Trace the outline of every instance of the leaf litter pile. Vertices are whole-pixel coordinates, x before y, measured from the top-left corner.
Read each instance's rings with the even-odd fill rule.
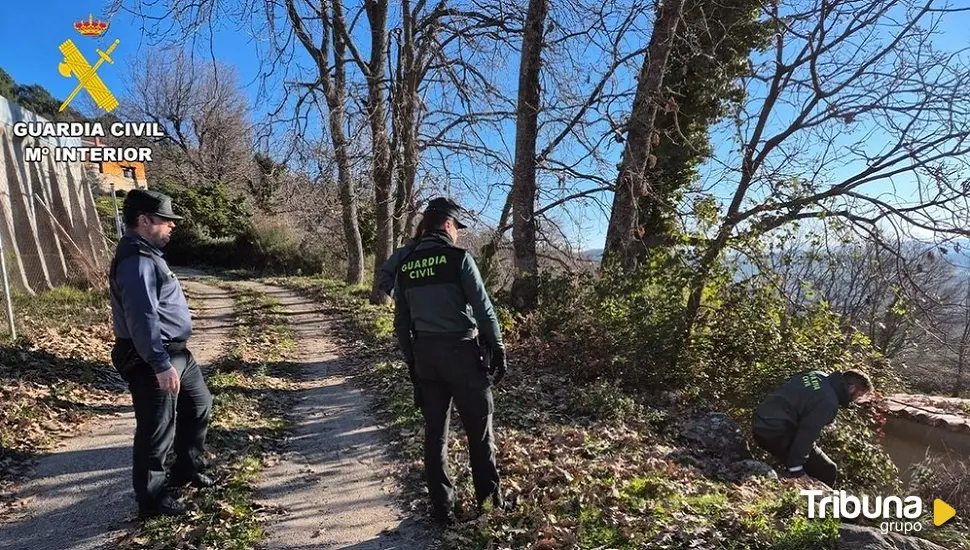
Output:
[[[605,382],[577,388],[567,375],[550,366],[517,362],[494,392],[497,451],[503,490],[517,504],[512,512],[489,510],[476,518],[465,434],[457,415],[452,415],[449,462],[457,496],[465,509],[459,526],[440,531],[441,548],[457,550],[484,549],[724,549],[729,550],[766,549],[807,550],[834,548],[839,536],[837,520],[807,520],[798,483],[755,477],[727,478],[710,473],[723,471],[716,459],[694,454],[676,438],[678,421],[695,411],[681,410],[675,401],[647,408]],[[389,427],[393,452],[405,465],[399,473],[407,489],[411,513],[427,519],[429,505],[423,477],[423,418],[413,404],[410,382],[390,334],[392,306],[384,306],[378,315],[356,289],[321,279],[293,278],[277,282],[302,292],[348,316],[341,338],[361,360],[360,376],[375,399],[378,415]],[[517,357],[513,344],[508,356]]]
[[[16,297],[13,307],[17,321],[18,340],[0,343],[0,436],[0,514],[9,500],[12,483],[27,475],[32,458],[49,449],[61,438],[74,432],[78,425],[98,412],[110,411],[125,404],[125,384],[110,365],[110,352],[114,339],[110,324],[110,303],[106,292],[63,287],[32,296],[22,295]]]
[[[214,403],[207,445],[208,474],[218,481],[215,487],[199,490],[190,488],[182,489],[182,500],[190,505],[190,512],[182,518],[155,518],[146,522],[141,529],[129,533],[117,543],[117,548],[200,549],[252,549],[264,534],[261,523],[274,510],[265,510],[254,502],[255,484],[263,467],[273,460],[287,423],[284,415],[290,402],[289,394],[299,367],[288,361],[297,349],[279,302],[261,293],[237,287],[225,287],[234,292],[236,320],[226,353],[211,366],[203,366],[207,383],[213,395]]]

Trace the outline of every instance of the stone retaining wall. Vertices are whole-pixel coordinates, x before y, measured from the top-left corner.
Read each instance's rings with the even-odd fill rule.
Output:
[[[46,121],[0,96],[0,233],[11,286],[30,294],[72,281],[79,276],[82,269],[104,270],[106,266],[107,243],[100,227],[91,186],[86,179],[80,162],[54,162],[49,154],[42,162],[25,163],[24,148],[31,146],[78,146],[81,142],[78,138],[41,139],[16,137],[13,133],[13,123],[21,121]],[[49,207],[52,217],[43,206]]]
[[[925,459],[928,455],[947,463],[970,460],[970,405],[970,400],[924,395],[896,394],[888,396],[889,415],[884,429],[885,435],[883,445],[903,475],[904,481],[910,477],[904,471],[910,466]]]

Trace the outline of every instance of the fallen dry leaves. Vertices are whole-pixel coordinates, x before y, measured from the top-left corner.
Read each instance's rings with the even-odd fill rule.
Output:
[[[113,341],[110,323],[110,310],[106,296],[93,292],[76,291],[66,292],[55,291],[24,299],[18,305],[20,337],[17,341],[0,344],[0,430],[0,514],[10,502],[12,482],[28,474],[31,459],[52,446],[62,437],[74,433],[79,425],[94,414],[115,407],[125,399],[124,384],[110,365],[110,351]]]
[[[577,388],[568,373],[535,361],[537,350],[510,349],[508,353],[513,363],[505,380],[494,390],[498,461],[506,495],[518,504],[512,512],[490,511],[477,518],[468,513],[458,527],[441,532],[442,547],[455,550],[486,549],[502,550],[631,549],[635,548],[668,549],[772,548],[776,534],[798,513],[796,507],[785,507],[777,482],[713,480],[706,475],[708,457],[694,456],[671,436],[678,417],[690,413],[676,406],[676,399],[659,396],[649,408],[607,385]],[[429,507],[422,474],[423,422],[411,403],[411,386],[393,340],[377,337],[372,318],[357,316],[357,300],[329,282],[315,287],[311,281],[301,280],[290,285],[347,316],[340,332],[346,352],[361,359],[356,369],[374,397],[379,416],[387,426],[393,451],[401,460],[399,479],[406,485],[412,514],[427,517]],[[457,497],[469,511],[474,505],[465,436],[458,415],[453,414],[449,447],[452,475]],[[767,515],[767,524],[758,523]]]

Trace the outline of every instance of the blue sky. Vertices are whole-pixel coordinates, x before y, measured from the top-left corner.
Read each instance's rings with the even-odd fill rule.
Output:
[[[103,38],[95,39],[81,36],[72,28],[75,21],[86,19],[90,13],[97,19],[105,17],[106,0],[44,0],[26,1],[2,0],[0,4],[0,18],[13,23],[0,37],[0,64],[20,84],[40,83],[60,99],[65,98],[75,86],[75,78],[63,78],[56,69],[62,58],[57,46],[70,37],[91,63],[97,59],[96,48],[104,49],[115,39],[121,40],[113,55],[115,65],[103,64],[98,73],[107,86],[119,96],[125,89],[124,77],[127,65],[151,55],[158,48],[143,35],[142,21],[124,12],[115,13],[109,30]],[[226,25],[216,28],[211,44],[213,57],[236,68],[239,82],[256,108],[256,117],[270,102],[257,96],[260,66],[258,46],[265,36],[250,37],[248,30]],[[580,230],[565,227],[571,239],[585,248],[599,248],[605,236],[606,218],[598,208],[592,207],[583,211],[589,218]],[[937,44],[951,50],[970,46],[970,15],[962,14],[950,18]],[[483,220],[494,223],[505,197],[494,193],[490,196],[459,193],[471,209],[484,210]],[[483,184],[496,182],[509,183],[507,174],[491,172],[463,164],[454,168],[463,178]],[[510,158],[514,140],[514,130],[507,124],[498,134],[486,137],[489,146],[506,152]],[[509,70],[509,79],[500,85],[514,90],[515,71]],[[618,158],[619,147],[614,144],[606,156],[611,161]],[[720,185],[717,195],[729,196],[730,185]],[[512,65],[517,64],[517,55],[511,55],[505,62]],[[724,145],[723,136],[714,136],[719,149]],[[607,205],[612,201],[607,193],[600,196]],[[610,180],[613,174],[603,174]]]
[[[74,21],[87,20],[90,13],[97,20],[107,20],[104,0],[38,0],[30,2],[0,1],[0,17],[7,21],[17,21],[0,38],[0,65],[20,84],[42,84],[58,99],[64,99],[76,86],[76,78],[63,78],[58,71],[58,65],[63,59],[57,47],[66,39],[71,38],[91,64],[97,60],[97,49],[106,49],[116,38],[121,41],[112,55],[115,65],[103,64],[97,73],[111,91],[120,97],[125,91],[124,78],[128,64],[135,63],[157,51],[158,46],[144,36],[141,19],[123,11],[113,14],[109,30],[100,38],[83,37],[74,30]],[[257,95],[260,82],[260,46],[265,47],[265,36],[249,37],[250,30],[228,25],[218,27],[211,41],[211,54],[219,61],[233,66],[237,70],[239,84],[243,86],[252,104],[263,106],[275,103]],[[505,197],[494,193],[490,196],[462,192],[457,188],[448,189],[462,198],[464,206],[482,212],[482,219],[491,225],[496,223]],[[595,218],[584,224],[584,231],[566,229],[572,239],[585,248],[600,247],[605,236],[605,218],[594,208],[588,213]],[[471,182],[509,182],[504,175],[492,173],[463,163],[455,169]],[[514,140],[514,128],[510,127],[489,138],[491,145],[505,152],[511,158]],[[207,44],[202,48],[206,57],[210,51]],[[255,116],[261,115],[260,108],[255,108]],[[357,27],[366,31],[366,22]],[[367,41],[360,40],[363,49]]]
[[[136,62],[152,52],[153,46],[143,39],[139,21],[122,11],[113,18],[109,30],[100,38],[81,36],[73,27],[74,22],[88,19],[90,13],[96,19],[104,20],[105,0],[44,0],[0,2],[0,17],[9,22],[7,31],[0,33],[0,65],[20,84],[38,83],[46,87],[56,98],[63,99],[71,92],[76,83],[75,77],[65,78],[58,73],[58,64],[62,59],[58,46],[70,37],[91,64],[97,59],[96,49],[105,49],[116,39],[121,40],[112,55],[115,65],[103,64],[97,74],[116,95],[124,92],[123,77],[127,63]],[[215,54],[217,58],[236,67],[242,85],[250,82],[257,76],[258,66],[252,62],[253,44],[240,32],[220,32],[215,44]]]

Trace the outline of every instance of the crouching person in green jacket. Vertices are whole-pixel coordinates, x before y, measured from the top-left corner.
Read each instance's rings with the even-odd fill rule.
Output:
[[[786,468],[781,477],[791,478],[808,475],[833,488],[838,480],[838,467],[816,444],[823,428],[835,421],[839,408],[846,408],[870,393],[874,387],[868,375],[858,371],[850,370],[829,375],[818,370],[798,374],[787,381],[764,400],[755,411],[752,423],[752,433],[757,444],[784,464]]]

